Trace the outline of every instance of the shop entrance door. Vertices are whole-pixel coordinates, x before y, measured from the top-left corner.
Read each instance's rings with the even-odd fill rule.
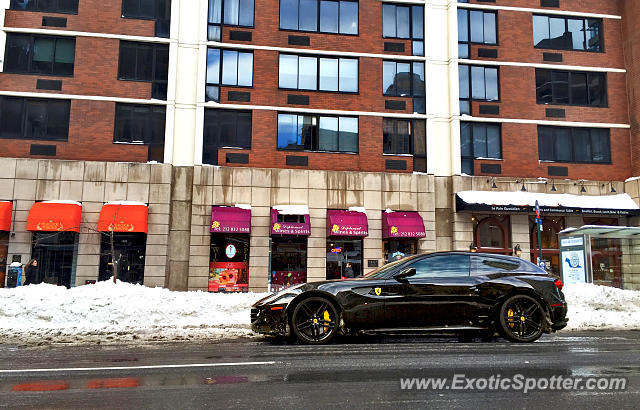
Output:
[[[38,274],[35,283],[47,283],[71,288],[71,276],[73,268],[74,256],[74,251],[77,246],[78,233],[74,232],[34,232],[32,246],[32,258],[37,260],[38,264]]]
[[[270,291],[277,291],[283,288],[297,284],[307,282],[307,263],[307,236],[286,236],[276,237],[272,237],[271,252],[271,264]]]
[[[114,240],[114,259],[119,262],[117,279],[127,283],[143,284],[146,249],[146,234],[142,233],[128,233],[116,232],[113,234]],[[109,280],[113,275],[113,267],[111,257],[111,247],[110,232],[102,233],[100,257],[99,280]]]
[[[359,277],[362,273],[362,244],[363,242],[361,238],[353,239],[344,239],[328,238],[327,244],[326,280]]]

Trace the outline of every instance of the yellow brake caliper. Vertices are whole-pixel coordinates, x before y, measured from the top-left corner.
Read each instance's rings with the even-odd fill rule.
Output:
[[[509,309],[507,313],[509,318],[509,319],[513,319],[514,315],[514,311],[511,309]],[[508,323],[509,323],[509,327],[514,328],[515,324],[516,323],[512,320],[509,320]]]
[[[329,311],[325,310],[323,316],[323,317],[326,322],[331,322]],[[325,325],[324,330],[325,333],[329,331],[329,329],[327,325],[326,327]]]

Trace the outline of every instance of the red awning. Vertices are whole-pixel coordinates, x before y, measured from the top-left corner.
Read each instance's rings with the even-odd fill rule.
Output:
[[[382,217],[383,239],[393,238],[421,238],[426,236],[426,233],[423,219],[418,212],[407,212],[402,211],[398,212],[383,212]]]
[[[130,202],[110,202],[103,205],[101,210],[98,225],[98,230],[102,232],[138,232],[147,233],[148,227],[148,208],[145,204]]]
[[[32,231],[67,231],[80,232],[81,215],[82,207],[80,203],[72,201],[45,201],[34,203],[29,212],[27,220],[27,230]]]
[[[0,231],[11,231],[12,209],[12,202],[6,201],[2,201],[0,204]]]
[[[363,237],[368,236],[368,221],[365,213],[356,211],[336,210],[327,210],[327,236],[348,236]]]

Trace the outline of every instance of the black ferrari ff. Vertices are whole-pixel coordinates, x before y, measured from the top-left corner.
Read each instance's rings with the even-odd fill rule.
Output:
[[[562,282],[530,262],[515,257],[480,253],[458,252],[444,252],[412,256],[386,265],[360,278],[306,283],[293,286],[262,299],[254,304],[251,310],[251,326],[254,332],[275,336],[294,336],[302,342],[309,344],[322,344],[330,342],[336,334],[381,333],[451,332],[475,330],[500,335],[513,342],[533,342],[543,334],[565,328],[567,307],[562,291]]]

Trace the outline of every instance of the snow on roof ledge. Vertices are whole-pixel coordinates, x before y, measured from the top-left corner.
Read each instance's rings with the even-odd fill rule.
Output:
[[[50,200],[46,201],[42,201],[42,203],[52,203],[65,204],[69,204],[73,205],[82,206],[82,204],[81,203],[77,201],[67,200]]]
[[[355,207],[349,207],[348,210],[354,212],[358,212],[366,214],[366,210],[365,207],[357,207],[353,206]]]
[[[238,208],[247,210],[251,210],[252,209],[251,205],[247,204],[235,204],[235,207]]]
[[[138,205],[147,206],[147,204],[141,202],[135,201],[108,201],[110,202],[106,202],[105,205]]]
[[[538,201],[541,207],[555,207],[578,208],[603,209],[630,210],[635,210],[640,209],[633,199],[627,194],[622,194],[599,196],[564,194],[555,194],[524,192],[517,191],[513,192],[471,191],[461,191],[456,194],[465,202],[470,203],[500,206],[535,206],[535,202]]]
[[[279,214],[286,215],[305,215],[309,214],[309,209],[307,205],[277,205],[272,208],[277,210]]]

